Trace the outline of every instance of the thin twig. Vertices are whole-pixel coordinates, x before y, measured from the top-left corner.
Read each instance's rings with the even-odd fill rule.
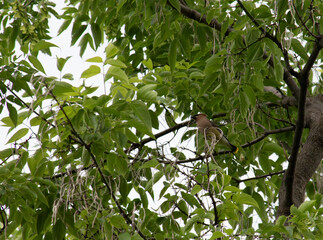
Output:
[[[237,184],[248,181],[255,180],[263,178],[270,177],[272,176],[281,174],[285,172],[287,170],[282,170],[278,172],[275,172],[263,175],[256,176],[251,178],[243,179],[239,179],[232,177],[233,180],[237,182]]]
[[[300,15],[295,5],[294,1],[291,1],[295,11],[297,15],[303,26],[304,28],[305,26],[305,28],[309,34],[315,38],[319,37],[317,36],[313,33],[311,32],[309,28],[308,28],[303,20]]]
[[[25,106],[30,110],[44,121],[53,127],[56,128],[55,125],[50,122],[44,117],[37,112],[32,108],[14,92],[6,85],[6,89],[10,91],[15,97],[16,98]]]

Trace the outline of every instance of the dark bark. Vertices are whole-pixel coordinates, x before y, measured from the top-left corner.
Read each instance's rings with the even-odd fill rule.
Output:
[[[289,165],[284,175],[279,194],[279,206],[277,216],[290,214],[290,208],[293,204],[298,207],[304,200],[306,185],[316,170],[322,158],[323,147],[320,140],[323,136],[320,135],[322,126],[320,124],[323,120],[323,112],[322,110],[323,106],[322,97],[318,96],[310,99],[306,98],[309,82],[309,74],[322,48],[320,42],[321,38],[317,38],[311,54],[307,62],[304,67],[298,75],[298,81],[300,86],[300,90],[298,102],[298,115],[292,150],[289,160]],[[310,134],[306,140],[300,153],[299,152],[303,130],[306,124],[310,130]],[[314,145],[316,148],[312,149]],[[302,169],[303,166],[306,169]]]
[[[305,143],[304,143],[302,148],[296,159],[295,164],[294,171],[289,173],[285,172],[279,194],[279,200],[280,202],[277,214],[278,216],[283,215],[289,215],[291,203],[298,207],[304,200],[305,196],[306,186],[321,162],[323,157],[323,95],[318,95],[318,96],[308,99],[306,105],[305,126],[309,127],[310,131]],[[288,189],[288,184],[292,184],[292,192],[290,193]],[[293,181],[291,182],[291,173]]]

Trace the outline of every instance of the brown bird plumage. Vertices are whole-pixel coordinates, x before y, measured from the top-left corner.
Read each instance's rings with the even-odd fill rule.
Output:
[[[198,114],[191,117],[196,121],[196,122],[198,129],[199,132],[209,139],[212,139],[217,141],[217,143],[221,144],[229,148],[235,153],[238,151],[238,148],[229,142],[229,140],[223,135],[223,131],[219,128],[212,122],[208,119],[206,114]]]

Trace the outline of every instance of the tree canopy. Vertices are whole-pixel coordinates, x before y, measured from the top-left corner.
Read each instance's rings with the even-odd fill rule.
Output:
[[[323,2],[311,0],[202,1],[184,0],[65,0],[62,12],[55,8],[55,3],[45,0],[12,0],[0,2],[0,81],[2,124],[11,136],[0,152],[0,225],[1,239],[251,239],[259,238],[323,239],[322,174],[323,142],[323,93],[322,88]],[[48,76],[44,69],[45,63],[38,59],[44,54],[52,59],[52,49],[59,47],[52,43],[48,25],[52,18],[61,23],[58,35],[70,30],[71,42],[61,44],[78,45],[80,57],[90,48],[94,50],[104,46],[104,55],[96,55],[84,60],[92,64],[88,69],[81,69],[81,79],[77,79],[63,67],[71,59],[57,56],[58,76]],[[236,154],[219,146],[211,146],[198,131],[190,115],[204,113],[221,128],[225,135],[239,150]],[[106,85],[104,94],[97,94],[98,85]]]

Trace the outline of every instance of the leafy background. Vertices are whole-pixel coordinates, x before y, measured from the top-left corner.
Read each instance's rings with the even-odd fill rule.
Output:
[[[207,239],[262,238],[319,239],[323,236],[321,166],[322,154],[318,151],[317,171],[306,183],[306,201],[284,205],[282,187],[291,166],[299,147],[294,137],[298,132],[304,144],[311,139],[311,129],[319,129],[319,125],[306,124],[305,129],[299,124],[304,103],[300,101],[304,88],[312,102],[318,101],[316,109],[322,109],[321,33],[323,4],[319,1],[190,1],[100,0],[66,1],[63,11],[56,12],[55,2],[37,1],[7,1],[1,4],[0,76],[1,104],[0,109],[6,116],[1,120],[11,136],[0,154],[1,202],[1,239]],[[44,69],[46,58],[55,59],[52,50],[57,48],[49,34],[49,18],[61,19],[58,36],[71,29],[71,42],[61,42],[78,48],[81,57],[89,50],[105,49],[103,54],[95,54],[85,59],[90,67],[78,69],[80,76],[75,76],[64,69],[73,59],[65,55],[57,57],[52,67],[60,72],[52,78]],[[216,146],[215,153],[205,151],[204,138],[198,136],[190,116],[202,111],[219,124],[231,142],[240,148],[236,155]],[[318,133],[315,142],[318,149],[323,148]],[[323,111],[317,110],[316,117]]]

